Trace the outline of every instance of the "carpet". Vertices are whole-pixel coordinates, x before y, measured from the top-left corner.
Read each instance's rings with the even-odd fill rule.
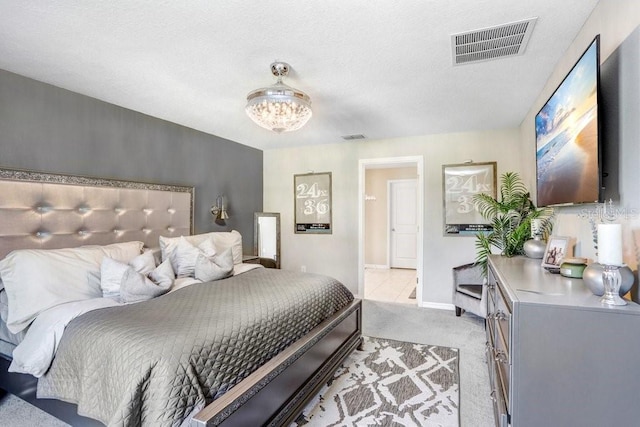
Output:
[[[376,338],[364,337],[364,351],[355,350],[316,396],[305,408],[291,427],[368,426],[430,426],[459,427],[459,374],[457,349]]]

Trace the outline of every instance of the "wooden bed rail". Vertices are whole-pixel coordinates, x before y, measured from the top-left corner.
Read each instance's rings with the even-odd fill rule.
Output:
[[[362,308],[360,300],[355,300],[352,304],[335,314],[235,386],[195,415],[191,422],[191,426],[288,426],[302,410],[304,406],[322,387],[349,354],[362,343]]]

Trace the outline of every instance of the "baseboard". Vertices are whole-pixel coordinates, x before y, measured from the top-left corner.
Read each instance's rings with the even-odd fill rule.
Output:
[[[365,268],[374,269],[389,269],[391,268],[387,265],[366,264],[365,264]]]
[[[427,308],[431,308],[451,311],[455,310],[455,306],[452,304],[447,303],[425,302],[424,301],[419,304],[420,307]]]

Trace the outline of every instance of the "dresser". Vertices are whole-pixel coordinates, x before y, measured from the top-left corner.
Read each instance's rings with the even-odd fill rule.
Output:
[[[496,422],[497,426],[528,427],[552,426],[571,427],[635,426],[640,425],[640,306],[631,302],[626,306],[611,308],[600,304],[599,298],[590,292],[581,279],[573,279],[550,273],[541,268],[540,260],[518,257],[489,256],[487,312],[487,355]]]

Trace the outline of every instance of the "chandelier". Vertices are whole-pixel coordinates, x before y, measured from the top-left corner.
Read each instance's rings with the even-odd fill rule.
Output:
[[[275,62],[271,64],[271,73],[278,78],[274,85],[254,90],[247,95],[247,105],[244,110],[254,122],[260,126],[278,133],[293,131],[302,128],[312,116],[311,101],[308,95],[301,91],[282,83],[282,77],[288,74],[290,66],[283,62]]]

